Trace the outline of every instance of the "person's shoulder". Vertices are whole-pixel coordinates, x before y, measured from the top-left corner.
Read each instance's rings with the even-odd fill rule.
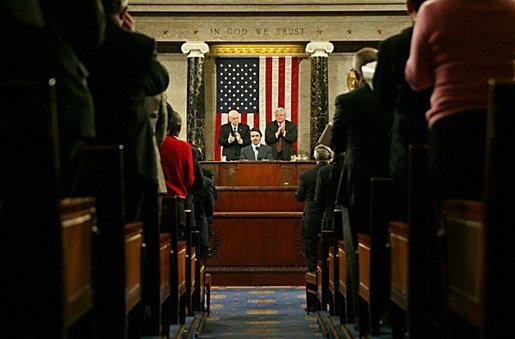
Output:
[[[331,172],[332,168],[332,166],[322,166],[319,170],[319,174],[323,176],[326,175]]]
[[[335,100],[336,103],[341,103],[350,100],[355,96],[358,89],[357,89],[344,93],[341,94],[336,97]]]
[[[245,146],[241,148],[241,151],[246,151],[250,149],[251,149],[252,145],[252,144]]]

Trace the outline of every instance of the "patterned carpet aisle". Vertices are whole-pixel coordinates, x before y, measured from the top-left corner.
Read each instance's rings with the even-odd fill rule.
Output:
[[[270,339],[277,338],[308,338],[321,337],[322,335],[318,328],[315,315],[306,315],[305,309],[305,287],[229,287],[225,288],[219,287],[213,287],[211,297],[211,313],[199,338],[266,338]]]

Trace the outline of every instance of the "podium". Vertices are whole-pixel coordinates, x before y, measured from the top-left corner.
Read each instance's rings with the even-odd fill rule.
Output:
[[[214,171],[218,193],[213,224],[213,235],[210,248],[210,255],[206,265],[206,271],[212,273],[213,285],[251,286],[272,285],[303,285],[306,268],[303,239],[300,235],[301,222],[303,213],[303,204],[294,199],[300,174],[315,165],[314,161],[296,162],[270,161],[238,161],[236,162],[203,162],[202,165]]]

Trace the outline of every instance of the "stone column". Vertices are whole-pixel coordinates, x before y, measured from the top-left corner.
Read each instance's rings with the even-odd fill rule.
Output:
[[[187,54],[188,62],[187,99],[187,122],[186,126],[187,132],[187,141],[200,147],[205,155],[205,128],[204,124],[205,116],[205,97],[204,93],[205,89],[204,80],[204,55],[209,52],[209,46],[205,43],[201,41],[193,41],[184,43],[181,47],[182,53]]]
[[[328,109],[328,54],[334,50],[333,44],[329,42],[318,42],[314,41],[306,44],[306,51],[311,57],[311,76],[310,133],[310,157],[313,157],[313,152],[314,148],[317,144],[317,142],[328,122],[328,118],[329,114]]]

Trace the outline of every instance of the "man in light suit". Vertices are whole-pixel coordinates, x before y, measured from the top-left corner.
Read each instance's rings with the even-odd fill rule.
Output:
[[[242,148],[250,144],[250,129],[248,125],[240,123],[240,117],[238,111],[232,109],[229,113],[229,118],[230,122],[223,125],[221,125],[219,135],[218,144],[223,147],[222,155],[226,157],[226,160],[239,160],[241,147]]]
[[[265,133],[265,141],[272,149],[272,153],[275,160],[285,160],[290,161],[293,154],[294,156],[294,151],[293,144],[297,141],[298,133],[296,124],[290,121],[286,120],[286,113],[284,108],[278,107],[275,112],[276,120],[269,123],[266,128]]]
[[[240,159],[245,160],[245,159],[250,160],[273,160],[272,150],[270,146],[261,143],[262,134],[260,130],[256,128],[252,128],[250,131],[251,144],[241,149]]]

